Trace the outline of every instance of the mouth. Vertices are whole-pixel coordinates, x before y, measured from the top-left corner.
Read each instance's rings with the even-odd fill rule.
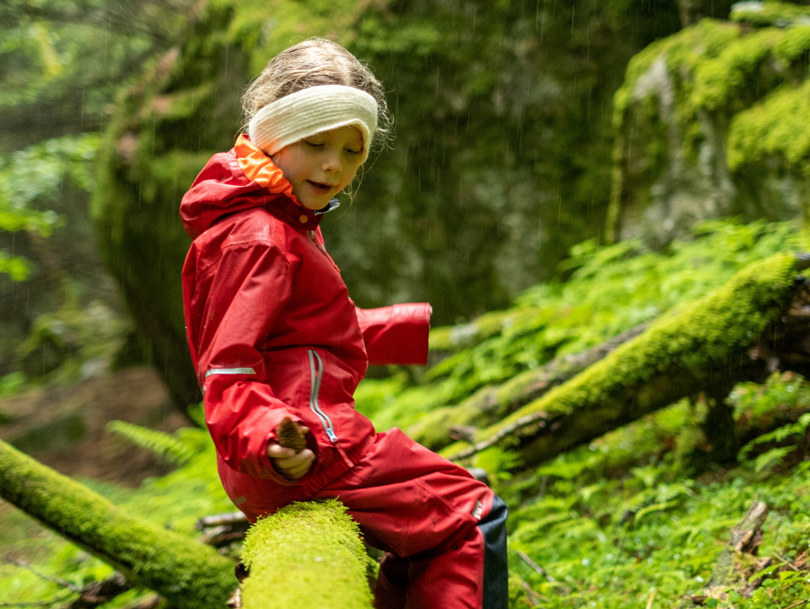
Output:
[[[315,190],[319,192],[324,194],[331,191],[334,187],[334,185],[323,183],[315,182],[307,179],[308,184]]]

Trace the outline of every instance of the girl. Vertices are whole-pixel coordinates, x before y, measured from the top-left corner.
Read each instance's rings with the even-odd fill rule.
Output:
[[[341,45],[315,38],[289,48],[274,58],[242,97],[249,127],[229,152],[214,155],[183,198],[180,210],[185,229],[193,239],[183,270],[184,307],[190,351],[204,397],[207,424],[217,449],[219,474],[230,499],[253,521],[293,501],[336,497],[344,503],[371,545],[385,550],[375,594],[377,608],[507,608],[505,528],[506,508],[501,500],[461,468],[417,444],[396,429],[378,434],[369,420],[354,410],[353,393],[369,364],[426,363],[430,308],[426,303],[362,310],[351,301],[337,267],[326,251],[318,224],[322,215],[337,206],[336,195],[349,185],[367,158],[373,142],[388,135],[389,119],[381,85],[369,70]],[[290,448],[282,438],[292,422],[306,440],[304,448]]]

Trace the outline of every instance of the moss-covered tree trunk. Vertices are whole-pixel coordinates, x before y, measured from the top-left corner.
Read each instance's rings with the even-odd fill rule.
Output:
[[[517,449],[527,466],[540,462],[683,398],[703,392],[718,396],[737,382],[765,369],[764,362],[751,357],[750,352],[784,314],[797,290],[796,275],[800,264],[795,256],[780,254],[745,268],[720,289],[686,307],[660,318],[639,336],[625,343],[607,356],[578,375],[516,411],[502,421],[479,432],[472,448],[457,443],[444,451],[449,458],[462,459],[485,447],[497,444]],[[733,429],[713,429],[723,441],[723,433],[733,433]]]
[[[159,593],[179,609],[215,609],[224,606],[236,585],[232,562],[204,544],[125,513],[104,498],[71,479],[56,472],[0,441],[0,495],[62,536],[87,550],[123,573],[134,582]]]
[[[346,514],[345,507],[337,501],[294,503],[265,519],[259,521],[247,532],[242,559],[250,575],[242,584],[242,609],[289,609],[293,608],[324,609],[335,607],[343,609],[371,609],[371,595],[366,576],[368,558],[360,538],[357,524]]]
[[[416,423],[408,427],[406,431],[410,437],[431,449],[437,450],[450,444],[453,438],[468,436],[475,430],[493,425],[521,407],[539,398],[555,387],[568,380],[605,357],[620,345],[639,335],[646,328],[646,324],[642,324],[584,352],[555,359],[538,369],[530,369],[515,376],[505,383],[485,386],[457,405],[446,406],[427,413]]]

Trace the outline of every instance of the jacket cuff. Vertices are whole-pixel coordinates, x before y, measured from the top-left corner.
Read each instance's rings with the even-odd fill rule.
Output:
[[[407,303],[372,309],[357,309],[357,314],[370,364],[376,365],[397,364],[426,364],[428,355],[428,338],[430,327],[431,306],[427,303]]]

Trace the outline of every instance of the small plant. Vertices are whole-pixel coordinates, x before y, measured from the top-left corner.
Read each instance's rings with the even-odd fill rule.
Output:
[[[196,428],[183,428],[172,434],[167,433],[119,420],[115,420],[107,424],[107,429],[124,437],[142,448],[146,449],[176,465],[188,465],[195,456],[203,451],[209,440],[207,431]]]

